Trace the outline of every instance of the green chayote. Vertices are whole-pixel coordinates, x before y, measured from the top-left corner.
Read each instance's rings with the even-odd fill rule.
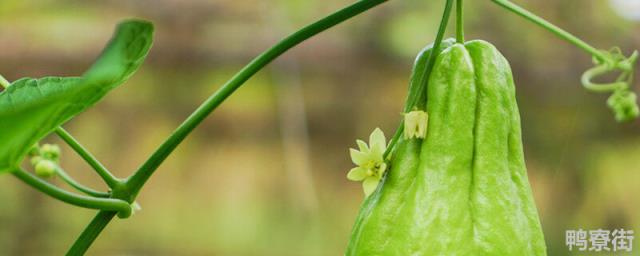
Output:
[[[437,57],[432,73],[428,78],[426,112],[430,115],[425,139],[402,137],[394,147],[388,171],[377,190],[365,199],[352,232],[346,255],[386,256],[433,255],[546,255],[546,248],[540,222],[527,176],[523,153],[519,113],[515,95],[515,89],[509,64],[497,49],[487,42],[478,40],[460,44],[447,44]],[[423,64],[427,54],[420,54],[415,65]],[[416,83],[420,76],[413,74],[411,83]]]

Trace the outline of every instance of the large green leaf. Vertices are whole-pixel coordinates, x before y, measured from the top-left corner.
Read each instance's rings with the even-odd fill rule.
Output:
[[[121,23],[118,27],[113,37],[91,68],[80,77],[48,77],[37,79],[25,78],[15,81],[4,91],[0,93],[0,173],[6,171],[19,164],[32,146],[59,126],[96,103],[112,89],[126,81],[139,67],[143,62],[152,44],[153,28],[152,23],[136,20],[131,20]]]

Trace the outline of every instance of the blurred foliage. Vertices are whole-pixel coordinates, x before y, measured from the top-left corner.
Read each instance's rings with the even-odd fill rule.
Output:
[[[393,0],[296,48],[251,80],[227,101],[166,161],[138,198],[143,210],[130,219],[114,221],[98,240],[90,255],[342,255],[362,197],[360,186],[344,178],[351,165],[347,149],[378,125],[390,136],[398,122],[414,55],[433,39],[444,1]],[[142,0],[136,1],[0,0],[0,72],[11,81],[24,76],[79,75],[99,52],[118,20],[137,16],[153,21],[157,27],[156,43],[145,66],[125,85],[115,90],[101,104],[68,123],[66,127],[119,176],[127,176],[201,102],[258,53],[292,31],[350,2],[345,0],[309,1],[268,1]],[[580,88],[579,76],[590,65],[591,57],[542,30],[486,1],[467,1],[467,39],[481,38],[493,42],[511,62],[516,79],[529,173],[544,228],[550,255],[568,255],[563,236],[566,229],[625,228],[640,232],[640,132],[640,122],[618,125],[605,105],[606,96],[590,94]],[[93,212],[68,206],[41,195],[8,175],[0,177],[0,255],[61,255],[93,216]],[[517,2],[599,47],[606,49],[618,44],[626,53],[640,48],[640,23],[620,17],[607,1],[562,0],[544,2],[525,0]],[[282,136],[284,108],[298,106],[281,98],[294,86],[300,86],[300,92],[292,97],[304,99],[303,119],[308,127],[308,145],[303,135],[289,135],[306,150],[312,179],[292,178],[287,162],[295,159],[284,151],[286,143]],[[66,146],[61,164],[78,180],[104,190],[97,176]],[[299,189],[304,182],[311,182],[313,189]],[[637,234],[633,251],[640,250]],[[61,142],[53,136],[48,141]]]

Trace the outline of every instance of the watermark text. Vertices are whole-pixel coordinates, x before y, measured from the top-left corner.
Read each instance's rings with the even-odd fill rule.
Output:
[[[565,241],[569,251],[590,251],[595,252],[624,251],[631,252],[633,248],[634,231],[622,229],[606,230],[602,229],[590,230],[577,229],[579,230],[567,230],[565,234]]]

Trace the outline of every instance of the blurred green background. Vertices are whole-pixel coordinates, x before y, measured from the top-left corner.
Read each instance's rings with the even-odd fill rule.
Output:
[[[414,55],[433,39],[444,1],[403,0],[386,3],[295,48],[252,79],[206,120],[159,169],[138,198],[143,209],[130,219],[112,221],[88,255],[342,255],[363,196],[360,184],[347,181],[345,175],[352,166],[348,153],[357,138],[364,138],[377,126],[390,136],[399,121]],[[130,174],[190,112],[252,58],[285,35],[353,1],[344,0],[286,1],[179,0],[101,1],[57,0],[4,0],[0,2],[0,72],[11,81],[25,76],[80,75],[95,58],[119,21],[133,16],[151,20],[156,24],[156,42],[145,65],[129,82],[113,91],[103,102],[64,125],[120,178]],[[467,39],[485,39],[495,44],[512,63],[517,86],[528,169],[550,255],[569,255],[563,232],[568,229],[625,228],[640,231],[640,122],[617,124],[605,104],[606,96],[585,92],[578,83],[581,73],[592,65],[590,56],[541,29],[487,1],[467,1]],[[0,255],[62,255],[93,216],[95,212],[69,206],[42,195],[8,174],[0,177]],[[516,1],[600,48],[621,47],[626,54],[640,47],[640,13],[635,0],[579,0],[545,1]],[[65,145],[62,166],[81,182],[104,190],[98,176]],[[640,252],[637,233],[633,252]],[[54,135],[46,141],[60,143]]]

